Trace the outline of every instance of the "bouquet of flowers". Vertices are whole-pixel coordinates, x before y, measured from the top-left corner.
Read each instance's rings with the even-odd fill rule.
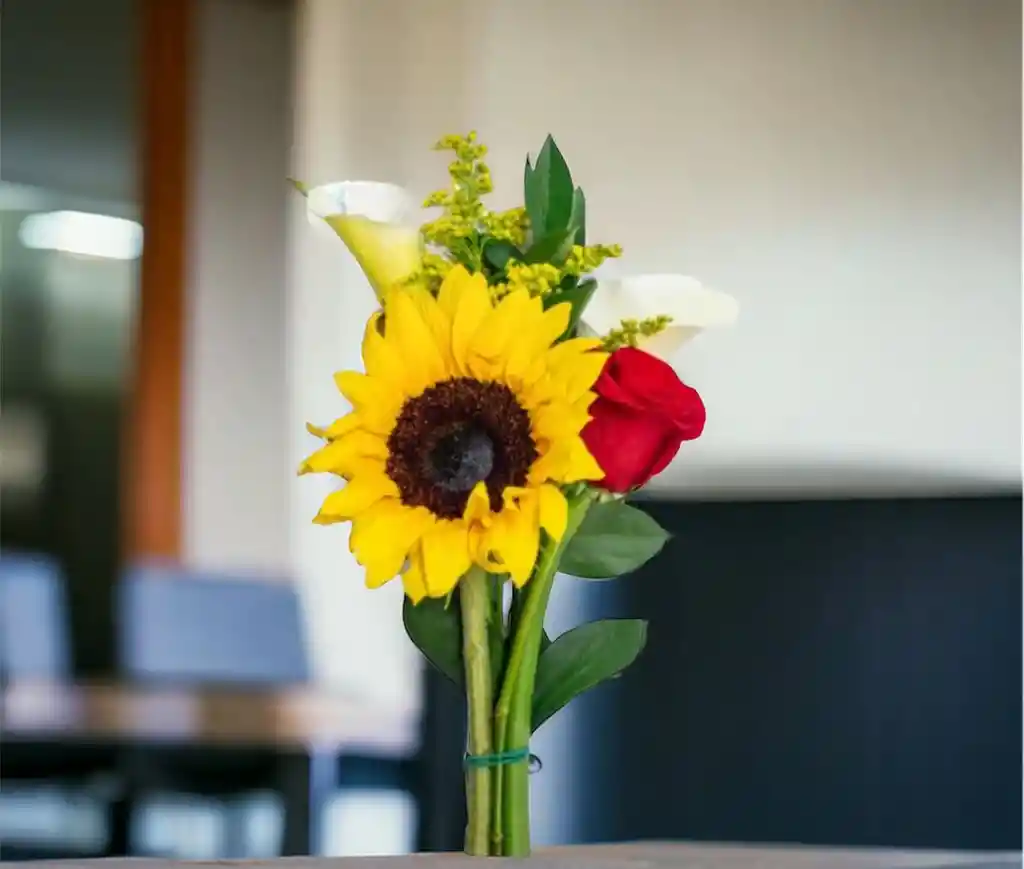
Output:
[[[688,277],[663,274],[608,282],[590,276],[604,261],[621,255],[619,246],[587,243],[586,199],[550,136],[534,161],[525,161],[524,206],[492,214],[481,201],[493,186],[483,147],[472,134],[444,137],[435,148],[454,152],[450,188],[431,194],[423,204],[441,213],[422,227],[410,223],[410,200],[398,186],[349,181],[312,188],[296,183],[315,219],[327,221],[358,261],[381,305],[366,325],[362,346],[363,372],[337,372],[334,382],[352,410],[324,427],[308,426],[325,443],[304,461],[299,473],[332,473],[340,482],[313,520],[321,524],[351,522],[350,547],[372,589],[400,576],[405,591],[403,619],[408,635],[430,662],[465,691],[468,709],[466,853],[478,855],[527,855],[530,850],[528,786],[530,734],[574,697],[625,670],[645,644],[646,623],[639,620],[598,620],[551,639],[544,629],[545,610],[557,573],[600,581],[631,572],[658,554],[669,535],[648,515],[625,500],[668,466],[683,442],[700,436],[706,410],[697,391],[682,382],[663,357],[705,327],[728,324],[736,317],[736,302]]]

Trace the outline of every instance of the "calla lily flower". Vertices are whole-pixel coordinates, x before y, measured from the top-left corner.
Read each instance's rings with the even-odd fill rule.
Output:
[[[405,190],[393,184],[364,181],[346,181],[327,184],[306,190],[308,216],[312,223],[329,226],[345,244],[360,266],[379,300],[393,286],[407,279],[420,268],[422,247],[419,230],[414,221],[415,204]]]
[[[694,278],[675,274],[650,274],[600,281],[583,314],[584,325],[594,334],[603,335],[619,327],[623,320],[643,320],[667,314],[672,320],[664,330],[655,335],[640,339],[640,347],[647,352],[666,360],[682,345],[705,329],[732,325],[738,317],[738,302],[729,295],[706,287]]]

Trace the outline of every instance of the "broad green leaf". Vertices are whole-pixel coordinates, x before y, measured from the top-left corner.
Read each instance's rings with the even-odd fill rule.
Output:
[[[511,241],[489,238],[484,242],[483,255],[487,264],[497,271],[503,271],[510,260],[518,260],[522,258],[522,253]]]
[[[544,302],[545,308],[565,302],[571,303],[572,307],[569,324],[561,339],[569,338],[574,334],[584,310],[597,287],[597,282],[593,279],[587,279],[577,284],[574,279],[567,289],[562,289],[545,297]]]
[[[457,685],[463,685],[463,667],[461,651],[461,628],[460,613],[457,595],[447,604],[442,599],[426,598],[414,605],[407,596],[403,604],[403,621],[407,635],[432,665]]]
[[[538,662],[532,707],[532,727],[534,731],[556,712],[577,696],[597,685],[618,675],[635,660],[645,645],[647,624],[645,620],[624,619],[597,621],[579,626],[560,636],[543,651]]]
[[[563,264],[571,251],[576,233],[575,229],[571,228],[556,231],[535,240],[527,250],[523,257],[527,263],[551,263],[559,266]]]
[[[660,552],[670,536],[654,519],[644,512],[621,501],[598,503],[591,507],[580,528],[567,545],[559,566],[562,572],[584,579],[609,579],[634,571]]]
[[[545,628],[541,635],[540,652],[541,654],[553,643]]]
[[[534,238],[542,238],[554,232],[568,229],[573,206],[574,188],[569,168],[550,134],[546,139],[534,166],[527,161],[524,180],[524,199]]]

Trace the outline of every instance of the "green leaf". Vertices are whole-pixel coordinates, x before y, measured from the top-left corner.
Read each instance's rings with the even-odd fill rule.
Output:
[[[650,515],[621,501],[613,501],[593,505],[578,530],[565,549],[559,567],[562,572],[584,579],[604,579],[613,578],[637,569],[661,551],[670,536]]]
[[[527,156],[524,171],[524,202],[532,233],[536,236],[542,235],[546,213],[546,191],[542,189],[542,181],[537,175],[536,169],[532,166],[529,156]]]
[[[545,628],[541,635],[540,652],[541,654],[553,643]]]
[[[546,139],[533,167],[528,160],[524,174],[524,201],[534,238],[540,238],[569,228],[575,192],[569,167],[550,134]]]
[[[582,188],[577,188],[574,193],[570,226],[576,228],[574,242],[575,245],[584,246],[586,243],[586,200]]]
[[[426,598],[416,605],[406,596],[403,605],[403,621],[407,635],[433,666],[457,685],[463,685],[463,668],[461,650],[461,630],[460,611],[456,594],[446,607],[444,599]]]
[[[510,241],[506,240],[489,238],[484,242],[483,255],[487,264],[497,271],[503,271],[510,260],[520,260],[523,256],[520,250]]]
[[[286,179],[298,192],[304,196],[308,196],[310,188],[305,183],[290,177]]]
[[[576,232],[574,228],[557,230],[534,241],[523,256],[527,263],[551,263],[559,266],[564,263],[572,248]]]
[[[647,623],[643,620],[629,619],[597,621],[579,626],[558,637],[541,655],[538,662],[532,708],[532,727],[534,731],[556,712],[577,696],[597,685],[618,675],[636,659],[646,643]]]
[[[577,284],[574,280],[568,289],[564,289],[550,294],[544,298],[544,307],[548,308],[556,304],[567,302],[572,305],[569,324],[565,333],[561,336],[560,340],[570,337],[574,334],[584,310],[597,287],[597,282],[593,279],[587,279]]]

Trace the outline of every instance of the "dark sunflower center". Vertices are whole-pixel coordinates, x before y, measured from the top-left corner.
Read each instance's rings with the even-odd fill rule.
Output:
[[[524,486],[530,467],[537,457],[529,416],[506,385],[467,378],[454,378],[436,384],[404,404],[388,441],[387,473],[399,488],[403,503],[409,506],[424,506],[441,518],[457,518],[463,514],[468,496],[478,482],[485,482],[493,509],[500,509],[502,491],[508,486]]]
[[[478,482],[487,480],[494,467],[494,442],[484,430],[473,427],[468,427],[453,432],[440,439],[429,455],[429,469],[437,486],[447,491],[458,492],[470,492]]]

